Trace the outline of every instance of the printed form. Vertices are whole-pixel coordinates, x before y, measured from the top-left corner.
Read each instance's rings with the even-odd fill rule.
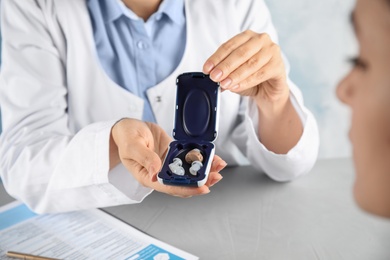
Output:
[[[6,255],[6,251],[13,251],[36,255],[61,259],[130,259],[160,260],[171,259],[175,260],[184,259],[198,259],[197,257],[149,236],[114,217],[109,215],[98,209],[65,213],[37,215],[30,211],[25,205],[18,202],[13,202],[0,208],[0,260],[9,259]]]

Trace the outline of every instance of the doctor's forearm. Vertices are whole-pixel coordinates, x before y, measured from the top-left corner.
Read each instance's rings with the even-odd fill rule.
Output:
[[[259,139],[264,146],[269,150],[277,154],[285,154],[297,144],[303,132],[303,127],[301,121],[290,100],[289,96],[277,102],[262,101],[257,103],[259,114],[259,126],[258,131],[259,135]]]

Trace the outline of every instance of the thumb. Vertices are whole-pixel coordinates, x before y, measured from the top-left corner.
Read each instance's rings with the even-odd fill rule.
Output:
[[[130,172],[134,175],[137,180],[141,181],[141,179],[149,178],[149,180],[153,179],[157,180],[156,175],[162,165],[160,157],[150,148],[142,142],[134,142],[132,145],[127,151],[126,155],[122,157],[122,162]],[[140,183],[144,183],[143,181]]]

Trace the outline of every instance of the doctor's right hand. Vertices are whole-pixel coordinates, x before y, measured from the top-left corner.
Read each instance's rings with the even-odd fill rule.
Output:
[[[209,187],[215,184],[223,178],[219,173],[227,164],[220,157],[215,155],[208,180],[202,187],[183,187],[163,185],[157,181],[157,172],[161,169],[163,160],[167,152],[169,144],[172,140],[161,127],[156,124],[147,122],[140,121],[135,119],[126,118],[119,121],[112,127],[110,145],[110,170],[121,162],[140,184],[158,191],[175,196],[184,197],[206,194],[210,192]]]

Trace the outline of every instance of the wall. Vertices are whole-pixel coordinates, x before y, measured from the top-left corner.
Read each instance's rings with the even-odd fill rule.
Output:
[[[335,88],[338,82],[349,68],[349,64],[346,62],[348,58],[353,57],[357,49],[350,24],[349,17],[354,4],[354,0],[325,0],[321,1],[305,0],[288,1],[284,0],[266,0],[271,12],[274,24],[278,31],[280,44],[291,65],[291,71],[290,75],[293,80],[302,90],[306,104],[316,117],[319,125],[321,142],[319,158],[342,157],[351,156],[350,146],[347,136],[349,125],[349,112],[347,108],[340,104],[335,95]]]
[[[1,133],[2,128],[1,113],[1,104],[0,106],[0,135]],[[0,32],[0,70],[1,68],[1,30]]]

